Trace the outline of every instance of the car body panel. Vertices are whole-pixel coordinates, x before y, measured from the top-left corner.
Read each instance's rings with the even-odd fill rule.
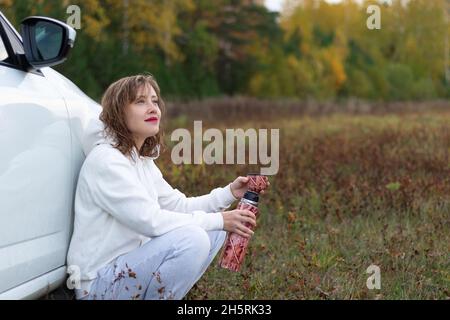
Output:
[[[72,156],[70,127],[66,105],[61,95],[45,77],[2,66],[0,66],[0,143],[2,150],[0,161],[0,215],[2,219],[0,226],[0,293],[12,287],[65,264],[65,255],[68,245],[72,211],[73,175],[71,165]]]
[[[50,68],[43,68],[38,72],[29,72],[13,67],[0,64],[0,253],[0,299],[36,298],[66,280],[66,256],[73,226],[74,198],[79,171],[85,158],[83,151],[83,138],[86,128],[93,119],[97,119],[101,108],[99,104],[88,97],[75,85],[61,74]]]

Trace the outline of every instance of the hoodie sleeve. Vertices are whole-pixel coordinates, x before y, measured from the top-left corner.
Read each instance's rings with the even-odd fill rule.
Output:
[[[223,218],[220,212],[209,214],[203,211],[197,210],[189,214],[162,209],[156,199],[152,199],[136,175],[127,159],[117,150],[100,147],[92,151],[89,163],[89,182],[91,187],[92,197],[97,205],[110,214],[123,224],[139,233],[148,237],[158,236],[184,225],[195,224],[208,231],[213,230],[221,230],[223,226]]]
[[[200,210],[208,212],[215,212],[222,211],[230,207],[233,202],[237,200],[233,195],[230,188],[231,183],[224,187],[219,187],[214,189],[208,194],[195,197],[186,197],[186,195],[177,189],[174,189],[163,177],[162,173],[152,160],[152,165],[154,172],[155,180],[156,178],[155,184],[158,194],[158,201],[161,207],[168,210],[190,213],[196,210]]]

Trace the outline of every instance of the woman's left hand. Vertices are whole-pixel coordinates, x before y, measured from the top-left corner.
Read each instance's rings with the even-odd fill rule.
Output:
[[[231,184],[231,191],[234,197],[238,199],[242,198],[248,189],[249,178],[247,177],[240,176],[234,180]],[[260,194],[264,194],[264,190],[262,190]]]

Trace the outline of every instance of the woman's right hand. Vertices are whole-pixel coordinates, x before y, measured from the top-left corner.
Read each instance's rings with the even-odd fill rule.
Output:
[[[247,238],[251,237],[255,233],[244,224],[249,223],[255,227],[256,225],[256,217],[254,213],[248,210],[234,209],[236,210],[226,211],[222,212],[223,219],[224,221],[223,226],[223,230],[235,233]]]

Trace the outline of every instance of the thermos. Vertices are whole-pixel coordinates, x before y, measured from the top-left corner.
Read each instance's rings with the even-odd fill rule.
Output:
[[[237,272],[239,271],[242,265],[248,247],[249,239],[241,236],[235,233],[228,233],[222,253],[219,264],[221,267]],[[259,198],[258,193],[251,191],[247,191],[241,199],[236,209],[248,210],[254,213],[257,219],[259,213],[258,206],[258,202]],[[250,223],[246,223],[247,227],[253,230],[255,228]]]

